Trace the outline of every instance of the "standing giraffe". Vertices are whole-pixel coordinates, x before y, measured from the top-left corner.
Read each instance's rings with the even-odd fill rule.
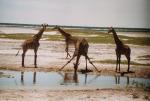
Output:
[[[120,72],[120,67],[121,55],[125,55],[128,61],[128,67],[127,71],[129,72],[130,66],[130,58],[131,50],[129,46],[124,44],[123,43],[118,37],[116,32],[113,27],[110,27],[108,31],[108,33],[111,33],[112,31],[114,39],[116,46],[116,51],[115,49],[116,53],[117,60],[116,63],[116,70],[117,72],[118,65],[119,63],[119,70]]]
[[[90,59],[87,54],[88,54],[88,51],[89,45],[86,39],[82,38],[80,38],[75,45],[75,49],[74,53],[72,57],[60,70],[61,70],[69,63],[76,57],[77,57],[76,62],[74,65],[74,69],[75,71],[74,72],[76,73],[78,68],[79,62],[79,60],[82,54],[85,58],[86,62],[86,72],[88,70],[87,67],[87,61],[88,59],[89,63],[93,65],[95,69],[99,72],[97,68],[95,66],[90,60]]]
[[[80,38],[76,37],[75,37],[61,29],[59,26],[55,26],[52,30],[53,30],[57,29],[62,35],[65,39],[66,46],[65,50],[67,54],[66,59],[68,56],[71,57],[68,51],[69,45],[70,44],[74,44],[75,47],[75,45]]]
[[[22,45],[22,51],[23,49],[22,58],[22,67],[24,67],[24,61],[25,55],[28,49],[33,49],[35,54],[34,59],[34,64],[36,69],[37,65],[37,62],[36,64],[37,58],[37,54],[38,48],[40,44],[39,43],[40,38],[41,39],[43,32],[47,29],[45,28],[49,25],[45,24],[42,24],[42,27],[37,34],[36,34],[31,38],[24,41]],[[18,50],[18,53],[15,55],[17,56],[19,52]]]

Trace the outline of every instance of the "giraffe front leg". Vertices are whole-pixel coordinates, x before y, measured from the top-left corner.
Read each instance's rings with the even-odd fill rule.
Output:
[[[75,73],[76,73],[78,68],[79,62],[79,60],[81,56],[80,54],[77,55],[76,64],[74,64]]]
[[[22,56],[22,67],[24,67],[24,63],[25,53],[23,53]]]
[[[61,70],[68,64],[76,57],[76,55],[72,55],[74,56],[62,67],[60,67],[62,68],[58,70]]]
[[[119,55],[119,73],[120,71],[120,67],[121,59],[121,55]]]
[[[34,59],[34,63],[36,69],[37,67],[37,49],[34,49],[35,56]]]

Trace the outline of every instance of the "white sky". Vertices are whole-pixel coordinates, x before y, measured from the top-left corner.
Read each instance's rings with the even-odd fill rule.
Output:
[[[61,25],[66,25],[85,26],[89,26],[106,27],[111,26],[118,27],[149,28],[150,28],[150,0],[0,0],[0,22],[9,23],[20,23],[39,24],[47,22],[45,23],[56,25],[56,24]]]

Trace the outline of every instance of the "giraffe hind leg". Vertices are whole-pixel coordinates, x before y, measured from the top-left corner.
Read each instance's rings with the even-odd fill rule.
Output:
[[[87,56],[85,56],[86,66],[86,72],[88,70],[87,67]]]
[[[91,60],[90,62],[90,59],[87,55],[87,58],[90,64],[94,66],[92,67],[94,67],[96,71],[100,72],[92,62]]]
[[[116,71],[117,73],[118,65],[118,61],[119,57],[117,55],[116,58],[117,56],[116,65]]]
[[[127,72],[129,72],[130,66],[130,56],[126,56],[127,58],[128,63],[128,67]]]
[[[79,60],[81,56],[79,53],[77,56],[76,62],[74,66],[75,72],[76,73],[78,68],[79,62]]]

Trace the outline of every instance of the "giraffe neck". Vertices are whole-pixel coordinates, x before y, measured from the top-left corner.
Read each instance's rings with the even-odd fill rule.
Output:
[[[114,38],[115,44],[118,46],[122,45],[122,43],[120,39],[119,39],[115,30],[113,30],[113,33],[112,31]]]
[[[35,41],[39,41],[41,38],[44,31],[44,28],[41,28],[37,34],[33,36],[33,38]]]
[[[65,38],[69,38],[71,35],[70,34],[65,32],[65,31],[60,28],[58,28],[58,30]]]

